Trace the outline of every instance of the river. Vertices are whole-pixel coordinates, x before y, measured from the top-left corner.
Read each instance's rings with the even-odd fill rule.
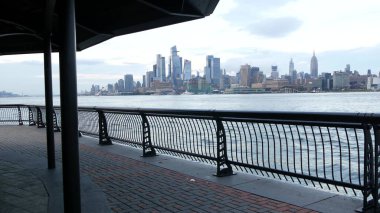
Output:
[[[265,111],[287,111],[310,112],[350,112],[373,113],[380,113],[380,92],[346,92],[344,93],[303,93],[281,94],[248,94],[214,95],[168,95],[158,96],[154,95],[146,96],[78,96],[78,106],[124,107],[139,108],[164,108],[177,109],[234,110]],[[44,105],[44,97],[15,97],[11,98],[0,98],[0,104],[19,104]],[[60,101],[59,96],[54,96],[54,105],[59,105]]]

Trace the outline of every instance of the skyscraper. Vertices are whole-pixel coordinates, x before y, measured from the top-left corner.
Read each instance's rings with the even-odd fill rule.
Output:
[[[310,68],[310,74],[312,78],[318,78],[318,61],[316,56],[315,55],[315,51],[313,51],[313,55],[311,59]]]
[[[183,80],[185,81],[189,81],[191,78],[191,62],[190,60],[186,60],[185,58],[184,63],[184,75]]]
[[[165,82],[166,80],[165,63],[165,57],[163,57],[159,54],[157,54],[156,63],[156,77],[155,75],[156,79],[157,79],[161,82]]]
[[[120,92],[124,92],[125,88],[124,80],[123,79],[119,79],[118,82],[118,91]]]
[[[206,70],[210,72],[211,83],[212,83],[217,86],[219,86],[220,82],[221,75],[220,62],[220,58],[216,58],[212,55],[208,55],[206,58],[206,64],[207,70],[205,67],[205,72]]]
[[[173,83],[174,88],[177,88],[181,85],[179,85],[182,79],[182,58],[178,56],[178,52],[176,46],[172,46],[174,47],[171,47],[171,54],[169,62],[169,74]]]
[[[292,57],[289,63],[289,76],[292,76],[294,69],[294,63],[292,59]]]
[[[289,63],[289,72],[290,80],[290,84],[295,84],[297,77],[297,73],[294,68],[294,63],[292,59],[292,57]]]
[[[145,83],[145,87],[149,88],[153,85],[151,85],[153,81],[154,77],[154,72],[152,71],[148,71],[147,73],[146,71],[145,79],[146,77]]]
[[[133,76],[134,75],[128,74],[124,76],[125,90],[125,92],[132,92],[134,91],[134,87]]]
[[[204,70],[206,82],[210,84],[211,82],[211,68],[206,66],[205,65]]]

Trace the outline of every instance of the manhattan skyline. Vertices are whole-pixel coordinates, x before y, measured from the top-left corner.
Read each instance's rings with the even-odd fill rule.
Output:
[[[170,47],[177,45],[180,56],[191,61],[192,70],[193,74],[199,71],[203,73],[205,55],[214,55],[221,58],[219,67],[226,70],[227,74],[232,74],[237,72],[244,63],[259,67],[266,75],[270,74],[272,65],[277,65],[279,74],[283,75],[289,73],[289,59],[293,59],[295,70],[310,72],[310,57],[314,49],[318,59],[319,73],[343,70],[346,64],[350,64],[352,69],[364,75],[370,68],[374,74],[380,70],[380,62],[377,57],[380,53],[380,31],[376,24],[380,2],[367,0],[363,1],[344,1],[338,0],[333,2],[325,0],[319,1],[292,0],[284,1],[276,0],[268,2],[254,2],[247,0],[222,0],[212,16],[199,20],[116,38],[84,51],[77,54],[78,64],[78,91],[86,89],[94,82],[103,84],[126,73],[141,76],[156,63],[156,55],[160,54],[168,60],[170,53]],[[0,56],[1,89],[16,93],[33,94],[43,94],[43,72],[42,53],[31,55],[9,56]],[[57,54],[53,54],[53,85],[55,94],[59,92]],[[5,72],[14,74],[5,76]]]

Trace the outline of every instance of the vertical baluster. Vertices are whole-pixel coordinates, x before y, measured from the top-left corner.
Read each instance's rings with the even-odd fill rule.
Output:
[[[140,115],[142,119],[142,124],[143,134],[142,139],[143,153],[143,157],[149,157],[156,156],[156,152],[153,146],[152,147],[151,135],[150,126],[147,118],[145,113],[144,112],[140,112]]]
[[[372,146],[371,131],[370,133],[371,126],[367,124],[363,124],[364,138],[364,180],[363,201],[363,212],[364,212],[371,208],[371,203],[373,203],[369,200],[369,196],[372,194],[373,190],[372,186],[373,184],[373,150]]]
[[[217,126],[217,132],[216,130],[217,136],[217,171],[216,176],[221,177],[233,175],[233,173],[232,168],[228,160],[227,153],[227,144],[225,130],[223,124],[221,120],[218,116],[214,116]]]
[[[103,111],[101,110],[97,110],[98,114],[99,126],[99,144],[102,145],[112,145],[112,142],[108,135],[107,126],[107,122]]]

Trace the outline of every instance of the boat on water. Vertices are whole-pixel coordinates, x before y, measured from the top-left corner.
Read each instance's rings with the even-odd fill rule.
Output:
[[[192,93],[186,90],[186,91],[181,94],[182,95],[193,95],[195,93]]]

